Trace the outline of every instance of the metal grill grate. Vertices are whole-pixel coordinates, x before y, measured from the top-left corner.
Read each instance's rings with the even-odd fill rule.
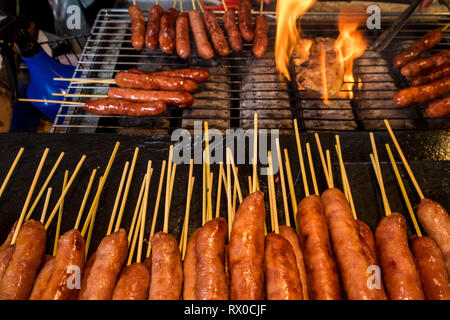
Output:
[[[151,71],[191,67],[201,67],[210,69],[211,78],[194,93],[197,102],[186,111],[172,108],[164,115],[154,118],[135,118],[119,116],[100,116],[85,113],[82,106],[62,105],[52,128],[52,132],[106,132],[166,134],[177,128],[192,128],[195,120],[209,121],[211,127],[222,129],[252,127],[253,113],[258,112],[260,128],[277,128],[287,131],[293,130],[292,119],[297,117],[303,130],[370,130],[383,129],[380,119],[388,117],[394,129],[433,129],[445,127],[447,119],[427,119],[423,112],[425,105],[400,110],[392,104],[392,97],[398,89],[407,86],[406,80],[389,65],[393,54],[432,29],[450,22],[450,14],[434,14],[414,16],[386,51],[380,53],[368,51],[354,62],[355,79],[361,79],[359,88],[354,84],[354,96],[352,100],[339,94],[338,98],[330,99],[330,105],[325,105],[321,100],[307,97],[304,91],[298,90],[296,82],[282,79],[277,72],[273,55],[276,29],[274,12],[266,14],[269,24],[269,48],[263,59],[254,59],[251,50],[251,44],[245,44],[244,51],[206,61],[198,57],[195,48],[187,62],[174,55],[168,56],[159,51],[151,52],[147,50],[136,52],[130,44],[130,22],[126,9],[104,9],[99,12],[75,71],[74,78],[113,78],[116,72],[136,67]],[[302,31],[305,37],[327,36],[336,38],[338,34],[336,23],[338,14],[322,13],[307,13],[302,20]],[[108,84],[89,84],[79,85],[70,83],[67,94],[107,94]],[[448,49],[450,34],[447,30],[441,44],[435,47],[433,51]],[[395,19],[397,14],[383,14],[382,30]],[[369,43],[378,37],[381,30],[367,31]],[[295,80],[296,67],[291,63],[291,78]],[[74,101],[85,101],[86,98],[67,98]],[[220,21],[222,13],[218,12]]]

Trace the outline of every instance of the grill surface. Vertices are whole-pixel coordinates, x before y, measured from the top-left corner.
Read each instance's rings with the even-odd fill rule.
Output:
[[[384,129],[382,118],[389,118],[394,129],[438,129],[448,125],[448,119],[428,119],[423,115],[427,104],[400,109],[393,105],[392,98],[396,91],[408,86],[407,80],[389,64],[394,54],[436,27],[442,27],[450,22],[450,14],[430,14],[413,16],[387,49],[380,53],[369,50],[354,62],[355,79],[359,79],[359,84],[353,83],[354,98],[350,100],[344,90],[326,106],[321,100],[307,97],[304,91],[298,89],[294,79],[290,82],[280,77],[275,67],[274,48],[276,28],[274,12],[265,13],[270,24],[269,35],[269,48],[263,59],[254,59],[251,50],[251,44],[245,44],[243,52],[233,53],[227,57],[204,60],[197,56],[194,42],[191,56],[186,62],[175,55],[167,56],[159,50],[136,52],[130,44],[130,21],[126,9],[103,9],[99,13],[74,74],[74,78],[113,78],[116,72],[136,67],[150,71],[191,67],[209,68],[212,77],[194,93],[197,102],[186,111],[172,108],[164,115],[154,118],[134,118],[119,116],[100,116],[85,113],[82,106],[62,105],[52,128],[52,132],[105,132],[167,134],[177,128],[192,128],[195,120],[209,121],[211,127],[222,129],[251,127],[254,113],[259,113],[259,128],[278,128],[287,132],[293,129],[292,119],[297,118],[303,131],[314,130],[371,130]],[[323,36],[338,37],[337,14],[323,13],[307,13],[301,22],[303,37],[309,38]],[[70,83],[67,94],[106,94],[109,86],[104,84],[90,84],[78,85]],[[382,30],[366,30],[366,36],[370,44],[398,15],[382,13]],[[443,41],[430,52],[449,49],[450,31],[446,30]],[[296,68],[292,62],[290,68],[291,78],[295,79]],[[84,101],[88,98],[67,98],[72,101]],[[217,11],[217,16],[220,21],[222,13]]]

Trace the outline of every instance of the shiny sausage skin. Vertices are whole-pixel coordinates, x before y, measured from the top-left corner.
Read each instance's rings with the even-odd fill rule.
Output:
[[[307,280],[307,275],[302,251],[300,247],[298,235],[292,227],[284,226],[279,226],[279,231],[280,235],[284,237],[291,245],[295,255],[297,268],[298,269],[301,282],[303,300],[309,300],[309,296]]]
[[[209,75],[208,69],[196,68],[192,68],[178,69],[163,71],[154,72],[150,72],[134,68],[132,68],[127,72],[134,73],[143,74],[151,76],[159,76],[172,77],[183,78],[193,80],[198,83],[204,82],[208,79]]]
[[[178,17],[176,21],[176,49],[178,56],[183,59],[187,59],[190,55],[190,49],[189,26],[189,17],[187,13],[183,12]]]
[[[35,280],[29,299],[30,300],[41,300],[42,295],[46,289],[50,279],[52,276],[55,264],[55,259],[53,256],[52,259],[47,262],[41,269],[38,275]]]
[[[109,98],[123,100],[127,100],[137,102],[146,102],[161,101],[167,105],[183,108],[190,106],[194,103],[195,99],[191,94],[185,91],[169,91],[149,90],[133,89],[125,88],[111,87],[108,91]]]
[[[255,32],[253,42],[252,51],[254,56],[259,59],[263,57],[267,49],[268,45],[268,39],[267,35],[268,29],[268,24],[264,16],[260,15],[256,17],[255,28]]]
[[[167,54],[172,54],[175,48],[175,42],[176,38],[175,31],[175,27],[176,19],[178,15],[178,10],[171,8],[162,14],[160,21],[159,40],[160,49]]]
[[[420,59],[410,62],[401,68],[401,74],[406,77],[415,77],[429,69],[434,67],[438,67],[450,63],[450,50],[446,51],[439,52],[427,58]]]
[[[81,293],[86,286],[87,281],[91,272],[93,264],[94,264],[96,257],[96,253],[94,252],[87,261],[84,266],[84,269],[81,282],[81,289],[78,293],[77,300],[81,295]]]
[[[239,30],[236,24],[236,10],[233,8],[228,8],[228,9],[224,14],[223,18],[223,22],[224,28],[228,36],[228,41],[232,50],[235,52],[239,52],[242,51],[243,47],[242,38]]]
[[[230,295],[232,300],[260,300],[264,299],[264,229],[265,216],[264,195],[260,190],[246,197],[240,205],[235,215],[232,227],[231,235],[229,243],[229,264],[231,273],[230,288]]]
[[[265,238],[265,248],[264,263],[265,273],[266,295],[267,300],[302,300],[302,289],[300,277],[297,266],[294,252],[288,240],[278,234],[270,233]]]
[[[423,300],[424,297],[420,282],[419,275],[411,252],[408,246],[408,242],[406,228],[406,220],[400,213],[393,213],[382,219],[379,224],[376,230],[375,235],[377,250],[380,261],[384,282],[388,296],[390,300]]]
[[[450,64],[446,64],[439,67],[434,68],[425,74],[416,76],[411,79],[411,86],[416,86],[425,84],[441,78],[445,76],[449,76],[450,74]]]
[[[197,229],[192,235],[189,240],[187,245],[185,257],[183,264],[183,275],[184,279],[183,288],[183,300],[196,300],[195,290],[196,284],[196,243],[200,230],[201,229]]]
[[[199,56],[204,59],[210,59],[214,57],[214,52],[208,39],[206,32],[205,26],[203,22],[202,18],[199,12],[195,10],[191,10],[188,12],[190,25],[193,34],[196,45],[197,51]]]
[[[14,253],[15,247],[15,245],[8,245],[10,246],[4,248],[1,250],[0,251],[0,280],[1,280],[7,268]]]
[[[323,211],[321,198],[317,195],[312,195],[303,199],[298,205],[297,218],[300,236],[300,242],[304,258],[308,279],[308,283],[310,298],[316,300],[341,300],[341,289],[336,265],[330,243],[328,229]]]
[[[364,252],[359,233],[356,223],[352,215],[350,207],[343,193],[338,188],[332,188],[325,191],[322,196],[323,207],[333,246],[333,250],[336,256],[336,260],[343,286],[349,300],[376,300],[385,298],[383,290],[370,289],[367,284],[370,275],[369,262]]]
[[[443,34],[440,28],[433,30],[422,37],[422,38],[415,42],[407,49],[396,56],[393,61],[393,65],[396,67],[400,67],[413,60],[420,56],[422,53],[431,48],[441,41]]]
[[[0,300],[24,300],[28,298],[34,283],[35,277],[43,259],[46,243],[46,231],[42,223],[31,219],[22,225],[21,229],[18,234],[13,255],[0,283]]]
[[[139,102],[128,101],[116,99],[107,98],[105,99],[87,100],[84,107],[85,111],[90,113],[104,115],[119,115],[135,117],[144,116],[156,116],[161,114],[166,111],[166,104],[161,101]]]
[[[441,100],[433,102],[430,103],[426,110],[426,115],[431,118],[437,118],[444,117],[448,115],[450,115],[450,96]]]
[[[164,10],[161,6],[155,4],[150,8],[148,15],[148,19],[146,32],[145,43],[146,46],[149,50],[154,51],[157,49],[158,45],[160,25],[160,20]]]
[[[204,15],[205,24],[209,34],[215,50],[220,56],[226,56],[230,54],[230,50],[224,34],[222,29],[217,21],[215,14],[210,10],[205,10]]]
[[[222,218],[216,218],[205,223],[200,230],[196,243],[196,284],[195,289],[196,299],[201,300],[227,300],[229,296],[228,289],[228,281],[225,269],[225,242],[227,235],[227,222]]]
[[[131,20],[131,42],[133,47],[138,51],[142,50],[144,46],[145,28],[145,19],[143,15],[142,11],[138,5],[132,5],[128,8],[128,12]]]
[[[75,288],[69,288],[68,278],[74,274],[74,269],[70,270],[69,268],[78,267],[81,275],[83,270],[85,257],[85,242],[79,231],[75,229],[72,229],[64,234],[59,240],[55,261],[54,270],[46,288],[41,298],[43,300],[75,300],[79,291]]]
[[[135,263],[125,267],[121,274],[113,293],[112,300],[147,300],[150,284],[150,272],[147,266],[143,263]]]
[[[370,265],[379,265],[376,249],[376,245],[374,236],[369,226],[362,221],[360,220],[356,220],[356,223],[357,227],[364,253],[366,256],[368,260]]]
[[[250,42],[253,40],[254,34],[252,19],[251,13],[252,5],[250,1],[248,0],[241,0],[239,4],[238,12],[239,28],[242,36],[245,41]]]
[[[181,257],[177,241],[174,237],[169,234],[162,232],[158,232],[151,238],[152,248],[152,268],[151,273],[152,279],[149,294],[149,300],[177,300],[181,299],[183,275]]]
[[[395,94],[393,101],[396,105],[400,107],[404,107],[409,106],[413,104],[422,103],[436,98],[447,93],[450,89],[450,76],[445,77],[421,86],[417,86],[404,89],[401,90]]]
[[[87,276],[84,288],[83,285],[78,296],[78,300],[111,300],[114,289],[127,256],[128,246],[128,241],[126,231],[123,229],[104,237],[97,249],[94,262]]]
[[[432,239],[425,236],[420,237],[414,236],[411,239],[411,249],[415,258],[416,265],[419,271],[422,288],[426,299],[429,300],[450,300],[450,283],[449,276],[447,272],[446,264],[442,253],[436,244]]]
[[[152,90],[186,91],[191,92],[197,89],[198,86],[196,82],[192,80],[179,77],[171,77],[156,75],[151,75],[141,74],[129,72],[118,72],[115,77],[116,84],[120,87],[125,88],[143,89]]]
[[[429,199],[423,199],[418,206],[417,211],[417,217],[429,237],[435,241],[443,254],[446,262],[448,274],[450,275],[450,218],[447,212],[441,205],[434,201]]]

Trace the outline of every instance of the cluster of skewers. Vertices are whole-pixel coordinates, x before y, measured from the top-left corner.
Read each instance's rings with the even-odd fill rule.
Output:
[[[256,58],[260,58],[265,54],[268,44],[267,34],[268,30],[268,24],[263,15],[263,1],[261,1],[260,14],[256,18],[254,27],[252,20],[252,5],[250,0],[244,0],[240,1],[238,12],[238,27],[236,23],[236,12],[234,8],[227,8],[225,1],[222,1],[225,12],[223,18],[223,26],[228,37],[228,42],[222,29],[213,11],[204,9],[201,3],[197,0],[199,8],[203,14],[203,20],[200,13],[196,8],[195,0],[192,0],[193,11],[183,12],[183,1],[180,0],[180,13],[176,8],[178,0],[174,0],[173,7],[166,11],[157,3],[149,9],[147,25],[141,9],[135,2],[128,10],[131,21],[131,44],[137,51],[141,51],[144,47],[152,51],[158,50],[158,43],[162,52],[169,55],[173,54],[175,50],[180,58],[187,59],[191,53],[189,28],[191,29],[199,56],[204,59],[210,59],[214,57],[214,50],[220,57],[228,56],[232,51],[239,52],[243,50],[243,39],[247,42],[253,42],[252,51]],[[209,34],[211,42],[207,39]]]
[[[244,199],[231,149],[226,150],[227,164],[219,164],[216,210],[214,216],[212,193],[215,175],[211,172],[208,124],[204,127],[205,146],[203,157],[202,209],[202,227],[196,230],[188,240],[191,201],[195,179],[191,158],[187,183],[186,208],[180,241],[168,233],[172,193],[177,166],[173,161],[173,145],[169,150],[169,159],[162,164],[147,250],[143,253],[148,206],[149,189],[154,170],[152,162],[148,161],[128,235],[121,225],[139,151],[135,149],[132,161],[125,163],[106,234],[94,254],[85,262],[101,195],[119,147],[117,143],[103,174],[83,226],[79,229],[84,210],[97,170],[92,173],[73,229],[59,237],[65,197],[84,161],[83,155],[71,176],[66,171],[61,196],[46,220],[48,203],[52,190],[48,189],[40,221],[31,219],[33,211],[46,189],[64,154],[56,162],[30,209],[29,205],[48,151],[42,156],[20,216],[0,250],[0,299],[110,299],[135,300],[156,299],[160,300],[189,299],[209,300],[222,299],[294,299],[450,299],[449,273],[450,269],[450,218],[444,208],[434,201],[425,198],[407,162],[389,123],[385,122],[394,144],[421,199],[417,212],[418,218],[429,237],[422,235],[389,145],[386,149],[417,234],[408,244],[405,219],[401,213],[392,213],[385,190],[374,135],[370,134],[372,149],[370,157],[380,189],[386,216],[379,224],[374,235],[368,226],[358,218],[344,162],[340,139],[337,135],[335,147],[339,162],[342,191],[335,188],[330,150],[323,151],[319,135],[314,135],[328,189],[320,196],[309,142],[306,147],[314,194],[310,193],[298,127],[294,121],[298,158],[306,197],[297,204],[288,150],[284,148],[284,162],[278,138],[276,142],[276,159],[269,150],[267,182],[271,225],[266,225],[264,194],[260,189],[257,166],[257,115],[255,115],[252,165],[253,173],[248,178],[248,194]],[[286,226],[279,226],[276,196],[274,161],[278,161],[280,181]],[[53,256],[44,257],[46,232],[58,212],[58,221]],[[165,184],[164,221],[162,231],[155,233],[164,180]],[[227,220],[219,216],[223,186],[227,200]],[[20,150],[0,190],[1,195],[23,151]],[[81,278],[81,286],[70,285],[71,276],[78,273]],[[294,219],[291,223],[288,193]],[[371,271],[376,270],[371,286]],[[382,271],[376,273],[378,265]]]

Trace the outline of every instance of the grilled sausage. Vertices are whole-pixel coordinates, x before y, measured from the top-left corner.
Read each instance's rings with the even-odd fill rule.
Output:
[[[220,56],[226,56],[230,54],[230,50],[224,34],[212,10],[205,10],[204,14],[204,18],[205,24],[209,34],[215,50]]]
[[[121,274],[113,293],[112,300],[147,300],[150,284],[150,272],[147,266],[143,263],[135,263],[125,267]]]
[[[189,240],[187,245],[185,258],[183,264],[183,275],[184,279],[183,290],[183,300],[196,300],[195,290],[196,280],[196,243],[200,230],[201,229],[197,229],[192,235]]]
[[[146,32],[145,43],[147,48],[152,51],[156,50],[158,46],[159,35],[160,25],[160,20],[164,10],[161,6],[155,4],[150,8],[148,15],[148,19]]]
[[[176,19],[178,15],[178,10],[171,8],[162,14],[160,21],[159,40],[160,49],[167,54],[172,54],[175,48],[176,35],[175,34],[175,27]]]
[[[210,59],[214,56],[214,52],[208,39],[203,21],[201,16],[199,12],[195,10],[191,10],[188,12],[190,25],[193,34],[196,45],[197,51],[199,56],[204,59]]]
[[[133,73],[143,74],[151,76],[161,76],[170,77],[183,78],[193,80],[198,83],[204,82],[208,79],[209,75],[209,71],[207,69],[197,68],[192,68],[178,69],[163,71],[154,72],[150,72],[134,68],[127,71]]]
[[[194,80],[187,79],[180,77],[172,77],[156,75],[152,75],[142,74],[130,72],[118,72],[115,77],[116,84],[120,87],[125,88],[143,89],[152,90],[186,91],[191,92],[197,89],[197,84]]]
[[[183,108],[190,106],[194,103],[194,97],[189,93],[185,91],[171,91],[149,90],[133,89],[125,88],[111,87],[108,91],[109,98],[126,100],[138,102],[148,102],[161,101],[168,105]]]
[[[196,243],[196,280],[195,291],[196,299],[201,300],[227,300],[229,295],[228,292],[228,281],[225,269],[225,242],[227,235],[227,222],[222,218],[216,218],[205,223],[200,230]]]
[[[140,7],[136,5],[132,5],[128,7],[128,11],[131,21],[131,42],[134,49],[138,51],[142,50],[144,46],[145,28],[145,19],[143,15],[142,11]]]
[[[230,295],[232,300],[260,300],[264,299],[264,228],[265,217],[264,196],[262,192],[258,191],[246,197],[240,205],[235,215],[233,223],[229,245],[229,264],[231,273],[230,286]]]
[[[418,206],[417,211],[417,217],[430,238],[434,240],[443,254],[446,262],[448,274],[450,275],[450,218],[447,212],[441,205],[434,201],[429,199],[423,199]]]
[[[264,16],[260,15],[256,17],[255,28],[255,30],[252,49],[253,55],[257,58],[262,58],[266,51],[268,46],[268,38],[267,34],[268,30],[268,24]]]
[[[379,265],[376,249],[376,245],[374,236],[369,226],[362,221],[360,220],[356,220],[356,223],[361,242],[363,249],[364,253],[366,256],[368,260],[370,265]]]
[[[166,104],[161,101],[139,102],[127,101],[116,99],[112,99],[108,98],[106,99],[102,99],[90,100],[86,101],[84,108],[86,112],[103,115],[120,115],[136,117],[143,116],[156,116],[161,114],[166,111]]]
[[[401,90],[395,94],[393,101],[396,105],[400,107],[404,107],[409,106],[413,104],[422,103],[436,98],[447,93],[450,89],[450,75],[421,86],[417,86],[404,89]]]
[[[232,50],[235,52],[239,52],[242,51],[243,47],[242,38],[238,28],[236,24],[236,10],[233,8],[228,8],[228,9],[224,14],[223,18],[223,22],[224,28],[228,36],[228,41]]]
[[[296,258],[293,250],[288,240],[286,240],[282,235],[272,233],[267,235],[265,238],[265,245],[264,264],[265,272],[266,298],[269,300],[302,300],[302,289],[300,277],[296,262]]]
[[[190,49],[189,26],[189,17],[187,13],[183,12],[178,17],[176,21],[176,49],[178,56],[183,59],[187,59],[190,55]]]
[[[420,59],[410,62],[401,68],[401,72],[403,76],[408,77],[415,77],[429,69],[434,67],[438,67],[450,63],[450,50],[439,52],[427,58]]]
[[[430,103],[426,110],[426,115],[431,118],[437,118],[444,117],[448,115],[450,115],[450,97],[449,97],[444,98],[444,99]]]
[[[406,220],[400,213],[393,213],[382,219],[377,228],[375,234],[378,255],[380,260],[384,282],[388,296],[390,300],[423,300],[424,298],[417,269],[415,265],[411,251],[409,250],[406,229]]]
[[[55,264],[55,259],[53,256],[48,262],[44,264],[44,265],[39,272],[38,276],[37,276],[35,281],[30,295],[29,300],[41,300],[42,295],[46,289],[50,279],[52,276]]]
[[[151,273],[152,279],[149,294],[149,300],[177,300],[181,299],[183,275],[181,258],[180,253],[176,239],[172,236],[163,232],[158,232],[151,238],[152,248],[152,268]]]
[[[309,300],[309,296],[307,280],[307,275],[304,262],[303,254],[300,247],[298,235],[292,227],[284,226],[279,226],[279,231],[280,235],[284,237],[290,244],[294,252],[296,259],[296,263],[300,278],[301,282],[302,294],[303,300]]]
[[[411,79],[411,85],[414,86],[422,85],[433,81],[441,78],[445,76],[449,76],[450,74],[450,64],[446,64],[439,67],[434,68],[425,74],[416,76]]]
[[[447,272],[446,264],[442,253],[434,241],[430,238],[424,236],[420,237],[415,236],[411,238],[411,249],[415,258],[415,262],[419,272],[422,287],[426,300],[450,300],[450,283],[449,276]]]
[[[386,298],[382,289],[372,289],[367,285],[370,270],[369,268],[370,264],[364,252],[356,223],[352,215],[350,207],[344,195],[339,189],[332,188],[325,191],[322,195],[322,201],[327,222],[339,271],[344,289],[349,300],[376,300]]]
[[[77,300],[81,295],[81,293],[86,286],[87,281],[89,277],[96,258],[96,253],[94,252],[90,257],[85,264],[81,281],[81,289],[78,293]]]
[[[38,270],[41,264],[44,254],[46,242],[46,232],[44,226],[38,221],[30,220],[21,226],[15,245],[15,249],[8,266],[0,282],[0,300],[23,300],[28,298],[32,288]]]
[[[335,262],[331,248],[328,229],[323,211],[322,201],[320,197],[316,195],[312,195],[303,199],[298,205],[297,218],[300,236],[300,241],[304,258],[308,279],[308,283],[310,298],[316,300],[337,300],[341,299],[341,290]]]
[[[69,277],[73,275],[73,270],[70,269],[78,266],[81,276],[85,258],[85,242],[82,236],[78,230],[72,229],[64,234],[58,241],[58,245],[57,252],[55,257],[54,270],[46,288],[41,297],[42,300],[72,300],[76,299],[78,291],[73,286],[73,284],[69,285]]]
[[[440,42],[442,38],[443,34],[440,28],[433,30],[414,43],[407,49],[396,56],[393,61],[393,65],[396,67],[400,67],[413,60],[420,56],[424,51],[428,50]]]
[[[123,229],[120,230],[107,236],[103,239],[98,247],[95,255],[95,259],[89,272],[85,275],[87,277],[84,288],[83,285],[78,296],[78,300],[111,300],[113,293],[115,287],[127,255],[128,247],[128,241],[126,231]]]
[[[250,42],[253,40],[254,34],[251,12],[252,6],[251,2],[248,0],[241,0],[239,4],[238,13],[239,28],[242,36],[245,41]]]
[[[8,247],[4,247],[1,251],[0,249],[0,280],[1,280],[8,266],[13,255],[15,249],[15,245],[9,245]]]

